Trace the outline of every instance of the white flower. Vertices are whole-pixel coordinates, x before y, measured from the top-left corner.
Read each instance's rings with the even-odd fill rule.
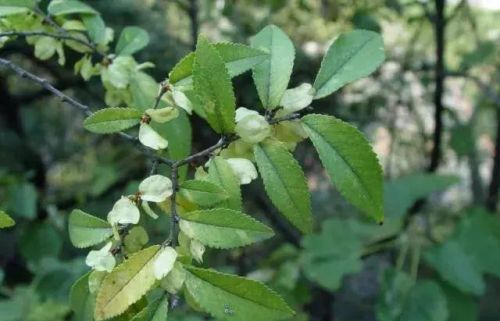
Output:
[[[236,114],[235,121],[237,122],[235,130],[242,140],[248,143],[256,143],[260,142],[269,136],[271,132],[271,127],[263,116],[254,111],[241,107],[236,110]]]
[[[167,177],[160,175],[153,175],[148,177],[141,182],[139,186],[139,191],[141,194],[141,199],[145,201],[157,202],[161,202],[167,199],[173,192],[171,180]]]
[[[197,262],[202,263],[203,261],[203,255],[205,251],[205,246],[197,240],[192,239],[190,240],[190,244],[189,246],[190,252],[193,257]]]
[[[112,225],[121,224],[137,224],[140,218],[140,212],[134,202],[127,197],[122,196],[114,205],[112,209],[108,214],[107,218],[108,222]]]
[[[282,114],[289,114],[303,109],[310,105],[314,97],[314,90],[311,84],[305,83],[291,89],[287,89],[282,97],[280,104],[283,108]]]
[[[183,92],[174,88],[172,90],[172,97],[176,105],[181,108],[185,110],[188,114],[192,114],[192,108],[193,110],[192,104],[191,102]]]
[[[245,117],[251,115],[258,115],[260,114],[256,111],[248,109],[244,107],[240,107],[236,110],[235,117],[235,122],[239,122],[240,121]]]
[[[110,251],[112,246],[112,242],[108,242],[102,249],[98,250],[93,250],[88,253],[85,263],[90,267],[97,271],[102,271],[111,272],[116,265],[116,261],[114,257]]]
[[[158,134],[150,125],[145,123],[141,123],[138,136],[139,140],[142,144],[155,150],[164,149],[168,146],[168,141]]]
[[[255,167],[252,162],[247,159],[241,158],[230,158],[226,160],[230,166],[235,174],[239,179],[241,184],[248,184],[254,179],[258,177],[257,171]]]
[[[147,115],[149,115],[154,122],[160,123],[164,123],[169,121],[178,117],[179,113],[178,109],[174,107],[163,107],[165,108],[155,109],[148,109],[145,111]]]
[[[155,278],[159,280],[164,278],[172,269],[177,258],[177,252],[171,247],[166,247],[160,250],[160,252],[157,256],[153,264],[153,271]]]

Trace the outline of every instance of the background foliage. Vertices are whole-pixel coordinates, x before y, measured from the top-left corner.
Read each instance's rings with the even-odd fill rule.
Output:
[[[491,8],[494,1],[442,1],[378,0],[374,1],[314,0],[204,1],[124,0],[116,1],[87,1],[115,31],[113,46],[117,52],[133,53],[138,61],[154,62],[155,68],[146,70],[158,83],[164,79],[177,61],[192,50],[199,33],[214,41],[250,42],[249,38],[272,22],[291,36],[297,52],[290,87],[313,81],[330,40],[351,29],[368,29],[383,34],[387,59],[374,75],[348,85],[327,98],[313,102],[315,112],[327,113],[356,125],[369,138],[384,169],[385,223],[380,226],[362,216],[341,197],[343,191],[333,189],[316,153],[310,144],[299,144],[295,153],[307,175],[315,221],[312,235],[303,236],[279,216],[258,181],[244,186],[244,208],[275,229],[276,237],[244,249],[207,252],[204,262],[209,266],[265,282],[284,297],[297,313],[293,320],[464,320],[497,320],[500,316],[500,222],[498,204],[500,172],[500,101],[498,85],[500,25],[498,8]],[[71,314],[70,286],[87,271],[82,250],[72,248],[67,231],[69,213],[76,207],[104,217],[114,200],[135,190],[151,164],[118,137],[91,135],[82,128],[83,115],[47,92],[3,68],[0,73],[0,209],[13,216],[17,225],[0,231],[0,321],[79,319]],[[52,84],[91,106],[104,106],[117,97],[107,94],[96,76],[85,82],[83,66],[76,75],[72,68],[82,55],[66,49],[64,66],[59,65],[60,56],[43,59],[53,44],[28,46],[24,38],[6,42],[0,49],[0,55],[49,80]],[[248,73],[234,78],[237,106],[258,106],[258,94]],[[192,125],[193,151],[202,150],[218,138],[202,119],[194,117]],[[169,313],[169,320],[203,320],[203,316],[182,302]],[[161,240],[169,223],[163,218],[147,227],[152,240]],[[175,158],[191,149],[187,142],[170,151]],[[120,41],[122,35],[141,39],[131,45]],[[143,84],[146,76],[138,71],[132,80]],[[139,88],[132,98],[135,102],[144,99]],[[9,225],[1,212],[0,225]],[[321,126],[311,120],[308,127]]]

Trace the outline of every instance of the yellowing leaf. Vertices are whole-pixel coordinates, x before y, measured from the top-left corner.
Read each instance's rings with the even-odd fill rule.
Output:
[[[6,213],[4,211],[0,211],[0,228],[4,228],[11,227],[15,225],[15,221]]]
[[[121,314],[131,305],[139,300],[152,288],[156,281],[153,271],[153,266],[160,246],[155,245],[136,253],[117,267],[109,274],[105,278],[98,293],[96,302],[95,317],[97,321],[108,319]]]
[[[193,266],[185,266],[186,272],[187,270],[185,283],[190,297],[204,310],[208,312],[217,319],[237,321],[248,321],[263,320],[270,321],[288,318],[293,316],[294,312],[285,302],[280,296],[263,284],[249,279],[233,275],[221,273],[216,271],[192,267]]]

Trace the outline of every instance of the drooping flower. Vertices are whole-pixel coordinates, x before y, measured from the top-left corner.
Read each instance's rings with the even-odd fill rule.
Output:
[[[271,127],[263,116],[259,114],[255,111],[250,110],[244,107],[241,107],[236,110],[236,114],[235,119],[236,123],[235,132],[240,136],[242,140],[248,143],[259,143],[270,135],[271,131]]]
[[[107,219],[110,224],[114,226],[118,224],[138,224],[140,217],[140,212],[135,203],[127,197],[122,196],[114,205],[112,209],[108,214]]]
[[[153,149],[158,150],[167,148],[168,144],[168,141],[156,132],[149,124],[145,123],[141,123],[138,136],[140,142],[144,145]]]
[[[156,279],[160,280],[164,278],[172,269],[177,258],[177,253],[174,248],[170,247],[166,247],[161,249],[155,260],[153,264],[153,272]]]
[[[162,175],[151,175],[142,181],[139,186],[139,191],[141,195],[141,199],[145,201],[157,202],[161,202],[167,199],[173,192],[172,183],[169,178]]]
[[[245,184],[249,184],[250,182],[258,177],[257,171],[254,165],[250,160],[243,158],[230,158],[226,160],[240,181],[240,184],[244,185]]]
[[[112,242],[108,242],[102,249],[98,250],[93,250],[89,252],[87,256],[85,261],[86,265],[92,268],[97,271],[102,271],[111,272],[116,264],[116,260],[110,251],[112,246]]]

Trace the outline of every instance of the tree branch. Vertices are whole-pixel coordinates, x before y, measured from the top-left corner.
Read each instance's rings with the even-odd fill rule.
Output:
[[[23,78],[28,79],[38,84],[51,93],[62,100],[64,102],[78,109],[87,116],[91,116],[92,112],[89,106],[83,104],[71,97],[63,93],[63,92],[51,85],[49,81],[36,75],[31,73],[19,66],[6,59],[0,58],[0,66],[3,66],[13,71]],[[174,161],[159,155],[157,155],[155,151],[141,144],[140,143],[137,138],[122,132],[116,133],[123,139],[130,142],[145,155],[160,162],[169,165],[173,165]]]
[[[73,36],[67,33],[52,33],[40,31],[8,31],[6,32],[0,32],[0,37],[8,37],[21,36],[25,37],[34,36],[42,36],[49,37],[62,40],[68,40],[77,42],[85,46],[90,49],[94,53],[96,53],[102,56],[105,56],[98,51],[95,45],[87,41]]]

